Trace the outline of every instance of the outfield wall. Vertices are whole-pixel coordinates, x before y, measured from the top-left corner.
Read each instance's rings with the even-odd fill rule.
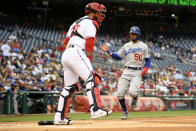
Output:
[[[165,105],[163,100],[159,98],[155,97],[140,97],[138,100],[138,105],[136,109],[138,111],[161,111],[165,110]],[[101,104],[103,108],[111,109],[115,112],[117,112],[122,111],[121,107],[116,96],[101,96]],[[75,111],[78,112],[88,112],[90,107],[87,96],[76,96],[75,99]],[[130,97],[126,97],[126,103],[128,111],[131,111],[131,106],[132,98]]]
[[[31,114],[48,113],[52,113],[56,111],[57,110],[57,106],[58,100],[60,93],[49,92],[31,91],[24,91],[22,92],[18,92],[17,103],[14,103],[13,98],[13,94],[9,92],[5,92],[2,94],[3,98],[2,100],[1,98],[0,110],[0,114],[14,114],[14,104],[17,104],[19,112],[23,114]],[[164,96],[160,97],[154,96],[153,97],[147,96],[149,97],[139,97],[139,98],[136,110],[139,111],[154,111],[173,110],[196,110],[196,97],[178,97]],[[73,97],[71,108],[71,110],[78,112],[89,112],[89,107],[90,107],[87,96],[81,95],[77,95]],[[106,108],[111,109],[115,112],[117,112],[122,111],[121,107],[116,96],[101,96],[101,103],[102,107]],[[132,98],[130,97],[126,97],[126,104],[129,111],[131,111],[131,106]]]

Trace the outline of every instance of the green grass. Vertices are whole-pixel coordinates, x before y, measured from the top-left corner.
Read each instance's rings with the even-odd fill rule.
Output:
[[[196,110],[185,110],[181,111],[170,111],[152,112],[130,112],[129,115],[130,118],[149,118],[164,117],[181,116],[185,116],[196,115]],[[43,114],[39,115],[14,115],[0,116],[0,122],[17,122],[31,121],[48,120],[53,120],[54,116],[54,114]],[[74,120],[90,120],[90,113],[73,113],[68,115]],[[107,120],[116,119],[120,119],[122,112],[117,112],[119,113],[113,113],[109,116],[108,117],[100,118],[101,119]]]

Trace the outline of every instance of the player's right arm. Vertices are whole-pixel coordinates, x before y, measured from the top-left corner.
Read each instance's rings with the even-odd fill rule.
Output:
[[[115,52],[110,51],[108,47],[109,46],[103,45],[99,47],[101,48],[100,49],[105,52],[106,52],[113,58],[117,60],[121,60],[122,58]]]
[[[64,45],[63,49],[65,50],[70,38],[71,37],[66,37],[64,41]]]

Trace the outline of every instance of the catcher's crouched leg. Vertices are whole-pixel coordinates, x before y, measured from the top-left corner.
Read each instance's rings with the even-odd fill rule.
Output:
[[[101,106],[101,102],[100,91],[98,86],[100,82],[101,78],[99,74],[95,72],[92,72],[92,73],[89,77],[87,81],[87,86],[86,84],[87,93],[86,91],[89,100],[90,106],[91,118],[94,119],[105,116],[107,116],[112,113],[112,110],[103,109]]]

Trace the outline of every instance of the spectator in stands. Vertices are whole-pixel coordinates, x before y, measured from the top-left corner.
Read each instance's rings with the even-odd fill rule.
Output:
[[[1,49],[3,52],[3,56],[7,57],[7,59],[10,55],[10,51],[11,49],[8,43],[9,42],[5,42],[1,47]]]
[[[2,85],[4,89],[6,92],[10,92],[11,88],[11,84],[10,81],[5,78],[2,80]]]
[[[178,80],[176,79],[181,79],[182,81],[183,77],[182,73],[178,70],[177,70],[174,76],[175,79]]]
[[[179,90],[181,90],[181,89],[183,85],[183,80],[182,79],[178,79],[177,81],[176,79],[176,85]]]
[[[8,42],[13,43],[15,41],[17,41],[17,37],[16,32],[13,32],[12,35],[9,36]]]
[[[155,51],[153,55],[153,56],[156,58],[154,59],[163,60],[163,58],[160,53]]]
[[[196,80],[191,82],[191,86],[189,90],[191,96],[196,96]]]
[[[114,81],[116,80],[112,78],[111,80],[110,78],[109,85],[110,91],[110,95],[114,95],[115,92],[116,94],[117,86],[117,81]]]
[[[191,52],[196,53],[196,46],[195,46],[191,48]]]
[[[173,79],[175,71],[173,67],[169,67],[167,71],[168,78],[171,78],[172,77]]]
[[[14,40],[11,45],[12,50],[16,52],[20,52],[22,48],[21,48],[19,43],[15,40]]]
[[[166,46],[165,43],[162,43],[161,46],[161,50],[166,50]]]
[[[175,47],[175,43],[173,38],[171,38],[169,44],[171,48]]]
[[[122,68],[120,68],[120,70],[116,72],[116,73],[118,77],[119,78],[122,74],[124,69]]]
[[[174,52],[174,54],[179,55],[180,53],[180,48],[179,47],[175,47]]]
[[[170,94],[173,90],[177,89],[176,83],[174,78],[170,77],[172,78],[169,78],[168,89],[170,90]]]
[[[117,67],[113,66],[112,65],[111,72],[116,73],[117,71],[116,72],[116,68]]]
[[[183,91],[188,92],[191,87],[190,83],[186,81],[184,81],[182,86],[181,89],[181,90],[185,90]]]
[[[159,88],[156,93],[156,96],[163,96],[164,94],[163,93]]]
[[[196,61],[196,46],[191,48],[191,52],[192,56],[191,55],[192,59],[190,60],[195,61]]]
[[[179,96],[179,89],[176,89],[171,92],[171,96]]]
[[[177,54],[177,60],[182,63],[186,62],[185,61],[184,57],[180,54]]]
[[[188,90],[181,90],[180,89],[179,96],[190,96],[190,94],[186,91]]]
[[[107,59],[107,55],[105,53],[101,52],[97,52],[98,59],[99,58],[100,58],[104,60],[105,62]]]
[[[162,95],[168,95],[169,91],[167,87],[165,86],[164,86],[163,82],[159,81],[157,85],[156,86],[156,90],[159,90]]]
[[[193,81],[194,79],[194,77],[196,73],[194,69],[191,69],[190,72],[190,81]]]
[[[163,35],[159,35],[158,38],[158,43],[161,44],[162,44],[164,40],[164,36]]]
[[[102,81],[101,86],[102,84],[102,88],[100,90],[101,95],[108,95],[109,93],[110,88],[109,85],[109,81]]]
[[[148,94],[149,95],[153,95],[153,90],[154,92],[153,88],[154,90],[154,83],[152,81],[148,80],[146,80],[144,84],[145,92],[146,96]]]
[[[37,64],[42,64],[40,65],[44,64],[44,62],[41,56],[42,55],[38,55],[38,57],[36,57],[36,60]]]
[[[195,73],[193,78],[193,82],[196,82],[196,73]]]
[[[151,50],[153,47],[153,42],[149,41],[146,41],[146,43]]]
[[[144,83],[144,81],[141,81],[141,85],[140,88],[141,90],[145,90]]]

